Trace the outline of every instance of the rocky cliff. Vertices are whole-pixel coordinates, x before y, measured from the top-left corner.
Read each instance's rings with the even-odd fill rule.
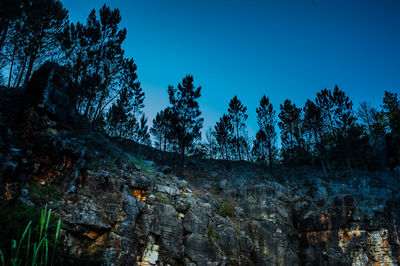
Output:
[[[318,169],[308,168],[265,170],[254,164],[189,158],[183,179],[175,174],[176,154],[163,154],[150,148],[144,148],[143,159],[137,160],[137,143],[107,138],[75,113],[70,103],[70,83],[64,69],[48,63],[36,72],[25,91],[9,91],[3,88],[0,109],[0,193],[3,201],[19,200],[29,205],[42,206],[44,195],[35,195],[30,187],[55,188],[60,191],[59,197],[44,197],[63,222],[63,242],[78,254],[83,250],[81,243],[85,242],[89,253],[101,252],[105,265],[398,265],[400,260],[399,220],[400,214],[400,193],[399,174],[394,172],[341,171],[327,178]]]

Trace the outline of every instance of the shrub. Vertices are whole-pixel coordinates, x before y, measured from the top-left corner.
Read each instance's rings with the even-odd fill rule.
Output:
[[[220,237],[218,233],[214,228],[215,227],[209,226],[207,227],[208,231],[208,237],[210,241],[212,240],[216,240],[221,238]]]
[[[30,194],[33,200],[39,205],[44,205],[51,201],[57,202],[62,196],[62,192],[54,185],[48,185],[42,186],[37,184],[36,182],[32,181],[29,186]]]
[[[230,205],[228,201],[225,200],[221,205],[220,214],[220,215],[224,217],[229,217],[227,216],[231,217],[234,213],[234,210],[231,205]]]

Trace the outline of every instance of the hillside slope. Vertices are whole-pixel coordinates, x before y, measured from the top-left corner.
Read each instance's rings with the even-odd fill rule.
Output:
[[[400,176],[393,172],[341,171],[327,179],[318,169],[307,168],[266,170],[247,162],[234,162],[188,158],[184,178],[176,176],[177,156],[172,153],[162,153],[149,147],[142,148],[143,159],[137,160],[138,145],[129,141],[108,138],[89,126],[86,121],[74,112],[68,94],[70,83],[63,68],[47,63],[36,72],[25,91],[10,91],[2,87],[0,101],[0,188],[2,207],[13,201],[21,201],[25,204],[41,207],[47,202],[62,220],[62,239],[66,246],[72,247],[72,253],[79,254],[86,250],[93,254],[102,253],[105,265],[398,265],[400,260],[400,203]],[[51,187],[61,193],[56,197],[49,193]]]

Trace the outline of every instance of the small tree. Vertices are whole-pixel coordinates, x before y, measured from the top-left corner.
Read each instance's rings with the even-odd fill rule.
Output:
[[[230,101],[228,111],[231,122],[233,126],[233,131],[234,133],[232,141],[234,146],[235,146],[236,154],[237,155],[239,160],[242,160],[243,137],[245,128],[246,128],[245,121],[247,120],[248,116],[246,113],[247,109],[235,95],[234,98]]]
[[[301,125],[302,125],[301,116],[301,108],[297,108],[295,104],[292,104],[290,100],[285,100],[284,104],[280,106],[280,110],[279,117],[281,121],[278,125],[281,131],[282,149],[282,153],[283,157],[286,162],[291,163],[303,159],[300,155],[303,149],[303,143]]]
[[[229,158],[230,150],[229,152],[229,147],[232,141],[233,131],[233,125],[232,125],[230,117],[228,115],[224,114],[216,124],[214,127],[214,132],[216,141],[219,147],[220,152],[221,156],[223,159],[228,160]]]
[[[388,153],[392,160],[391,166],[400,164],[400,102],[396,93],[392,93],[385,90],[385,95],[383,99],[383,113],[385,117],[390,130],[389,136],[389,140]]]
[[[203,123],[203,118],[200,117],[201,114],[197,100],[200,97],[201,87],[195,88],[193,84],[193,76],[187,75],[177,87],[169,86],[168,90],[169,98],[171,105],[171,118],[169,127],[169,138],[176,143],[181,156],[182,170],[184,166],[185,154],[188,148],[192,146],[194,140],[201,138],[201,130]]]
[[[264,161],[268,160],[268,165],[271,166],[272,164],[275,148],[276,137],[275,126],[276,123],[275,112],[272,105],[269,100],[269,98],[264,95],[260,102],[260,106],[256,109],[257,117],[257,122],[259,126],[259,130],[256,135],[255,146],[254,144],[253,150],[256,155],[256,160],[260,161]]]
[[[165,151],[163,152],[167,151],[168,143],[168,133],[170,126],[169,126],[171,118],[171,112],[170,108],[167,108],[157,113],[156,117],[153,120],[153,125],[151,129],[150,128],[150,133],[152,134],[155,139],[155,146],[159,149]]]

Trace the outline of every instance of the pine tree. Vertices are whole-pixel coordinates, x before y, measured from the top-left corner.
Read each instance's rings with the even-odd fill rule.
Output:
[[[333,91],[325,89],[318,93],[317,92],[316,104],[321,111],[323,121],[323,130],[322,145],[327,148],[327,154],[329,154],[330,160],[339,162],[344,160],[348,168],[351,167],[350,162],[352,151],[350,136],[350,132],[355,132],[355,117],[352,109],[353,103],[345,93],[336,86]],[[353,135],[352,137],[358,138]]]
[[[210,159],[215,159],[217,154],[217,143],[215,135],[216,135],[214,130],[210,126],[206,132],[206,139],[204,144],[204,148],[206,156]]]
[[[0,62],[4,66],[5,59],[9,67],[9,75],[8,82],[9,86],[19,87],[23,83],[27,83],[36,66],[51,58],[55,57],[58,47],[57,36],[62,30],[67,21],[68,12],[59,0],[20,0],[12,1],[6,0],[1,2],[0,7],[0,35],[0,50],[2,54]],[[9,57],[5,56],[7,53]]]
[[[264,161],[268,160],[268,165],[272,166],[273,157],[274,155],[276,138],[275,125],[276,124],[275,111],[272,105],[269,100],[269,98],[264,95],[260,102],[260,106],[256,109],[257,117],[257,122],[259,127],[259,131],[257,132],[256,137],[255,144],[253,150],[255,153],[258,161]]]
[[[324,144],[323,137],[323,129],[324,123],[320,107],[310,100],[307,100],[305,104],[304,111],[303,127],[307,136],[308,134],[308,142],[309,150],[313,153],[315,158],[320,160],[321,165],[327,177],[327,170],[326,165],[328,165],[326,151]]]
[[[390,91],[385,91],[383,101],[383,108],[386,119],[387,117],[387,122],[391,131],[395,134],[399,134],[400,136],[400,102],[396,93],[388,92]]]
[[[187,75],[177,87],[169,86],[168,90],[170,105],[171,103],[171,116],[169,134],[170,140],[176,143],[178,149],[181,155],[182,169],[183,171],[185,154],[188,148],[192,146],[195,140],[201,138],[201,130],[203,123],[203,118],[199,118],[201,114],[197,100],[200,96],[201,87],[195,88],[193,84],[193,76]]]
[[[292,163],[296,160],[301,160],[299,154],[303,147],[302,146],[303,142],[302,138],[301,123],[301,108],[297,108],[295,104],[292,104],[290,100],[285,100],[284,104],[280,106],[280,110],[279,117],[281,121],[278,125],[281,131],[282,151],[283,157],[286,162]]]
[[[390,166],[399,165],[400,163],[400,102],[396,93],[393,93],[386,91],[383,100],[383,113],[389,127],[390,131],[388,135],[389,140],[388,153],[392,161]]]
[[[234,135],[232,141],[236,151],[236,155],[237,155],[239,160],[242,160],[243,144],[243,139],[244,131],[246,127],[245,122],[247,120],[248,116],[246,113],[247,109],[235,95],[234,98],[230,101],[229,105],[228,112],[231,122],[233,126]]]
[[[224,114],[216,124],[214,127],[214,132],[216,141],[219,147],[221,157],[228,161],[229,158],[229,147],[232,142],[233,134],[233,126],[231,120],[231,119],[228,115]]]
[[[131,60],[123,60],[123,53],[122,44],[126,36],[126,29],[119,29],[119,25],[121,18],[119,10],[115,9],[111,10],[108,6],[104,5],[99,11],[99,20],[94,9],[93,9],[89,15],[85,25],[79,23],[69,25],[60,36],[61,47],[64,52],[65,58],[73,73],[73,83],[81,89],[77,93],[79,97],[77,101],[78,108],[90,121],[95,123],[101,115],[105,108],[120,93],[114,91],[120,81],[126,77],[125,73],[129,68],[129,63],[132,68],[131,72],[135,73],[136,67]],[[81,83],[88,79],[93,81],[91,87],[87,82],[87,86],[82,87]],[[134,74],[133,79],[137,79]]]
[[[162,110],[156,114],[156,116],[153,120],[153,124],[151,129],[150,130],[151,133],[155,139],[155,146],[160,150],[167,151],[168,141],[168,131],[170,127],[169,122],[171,118],[171,111],[169,108],[165,108],[167,109]]]
[[[108,120],[108,126],[111,135],[119,135],[119,137],[126,137],[127,132],[126,131],[127,124],[130,117],[132,108],[131,103],[133,94],[129,87],[123,87],[119,93],[119,97],[115,103],[111,107],[108,113],[107,122]]]

